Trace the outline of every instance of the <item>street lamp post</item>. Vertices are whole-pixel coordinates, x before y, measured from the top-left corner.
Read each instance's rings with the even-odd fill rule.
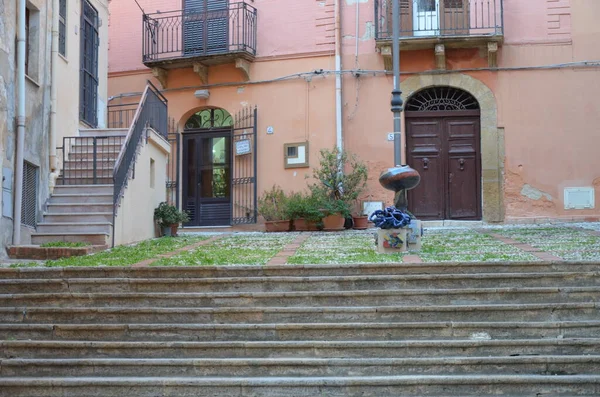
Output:
[[[392,47],[393,69],[393,86],[391,104],[391,111],[393,112],[394,128],[394,167],[388,169],[382,173],[379,179],[381,185],[385,188],[395,192],[394,204],[396,208],[406,213],[408,204],[406,192],[419,184],[420,180],[420,176],[418,172],[407,165],[402,165],[401,128],[401,116],[403,104],[400,87],[400,44],[399,40],[400,36],[400,0],[390,0],[393,2],[392,9]]]

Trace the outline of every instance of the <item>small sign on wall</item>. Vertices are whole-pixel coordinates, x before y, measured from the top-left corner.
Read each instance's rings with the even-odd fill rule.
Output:
[[[235,154],[238,155],[242,155],[249,154],[252,152],[252,148],[250,139],[241,139],[243,140],[236,141],[235,144]]]
[[[304,168],[309,167],[308,152],[308,142],[302,142],[298,143],[292,143],[284,144],[284,168]]]

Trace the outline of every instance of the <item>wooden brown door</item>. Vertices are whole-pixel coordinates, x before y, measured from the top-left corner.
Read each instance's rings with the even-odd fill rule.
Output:
[[[481,220],[480,124],[478,116],[455,116],[448,112],[431,112],[434,117],[409,117],[409,112],[406,119],[408,164],[421,174],[421,184],[408,193],[409,209],[417,218],[425,220],[453,219],[458,220]]]
[[[469,0],[440,0],[440,22],[441,28],[440,30],[442,35],[465,35],[469,34]]]
[[[400,37],[407,37],[413,35],[413,0],[400,0]],[[387,30],[388,37],[392,38],[393,31],[392,2],[393,1],[389,1],[386,8]]]

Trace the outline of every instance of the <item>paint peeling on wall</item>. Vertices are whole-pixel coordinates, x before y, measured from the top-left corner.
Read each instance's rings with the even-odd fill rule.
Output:
[[[521,174],[513,171],[507,170],[505,177],[505,194],[506,216],[510,218],[536,216],[555,216],[559,213],[556,202],[551,195],[533,187],[525,182]]]

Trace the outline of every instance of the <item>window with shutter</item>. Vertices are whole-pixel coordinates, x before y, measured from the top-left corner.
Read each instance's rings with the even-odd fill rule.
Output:
[[[59,48],[58,50],[60,55],[66,56],[66,16],[67,0],[59,0]]]
[[[92,127],[96,127],[98,122],[97,113],[98,72],[98,49],[99,45],[98,26],[98,11],[86,0],[83,3],[83,8],[81,26],[80,70],[80,119]]]

